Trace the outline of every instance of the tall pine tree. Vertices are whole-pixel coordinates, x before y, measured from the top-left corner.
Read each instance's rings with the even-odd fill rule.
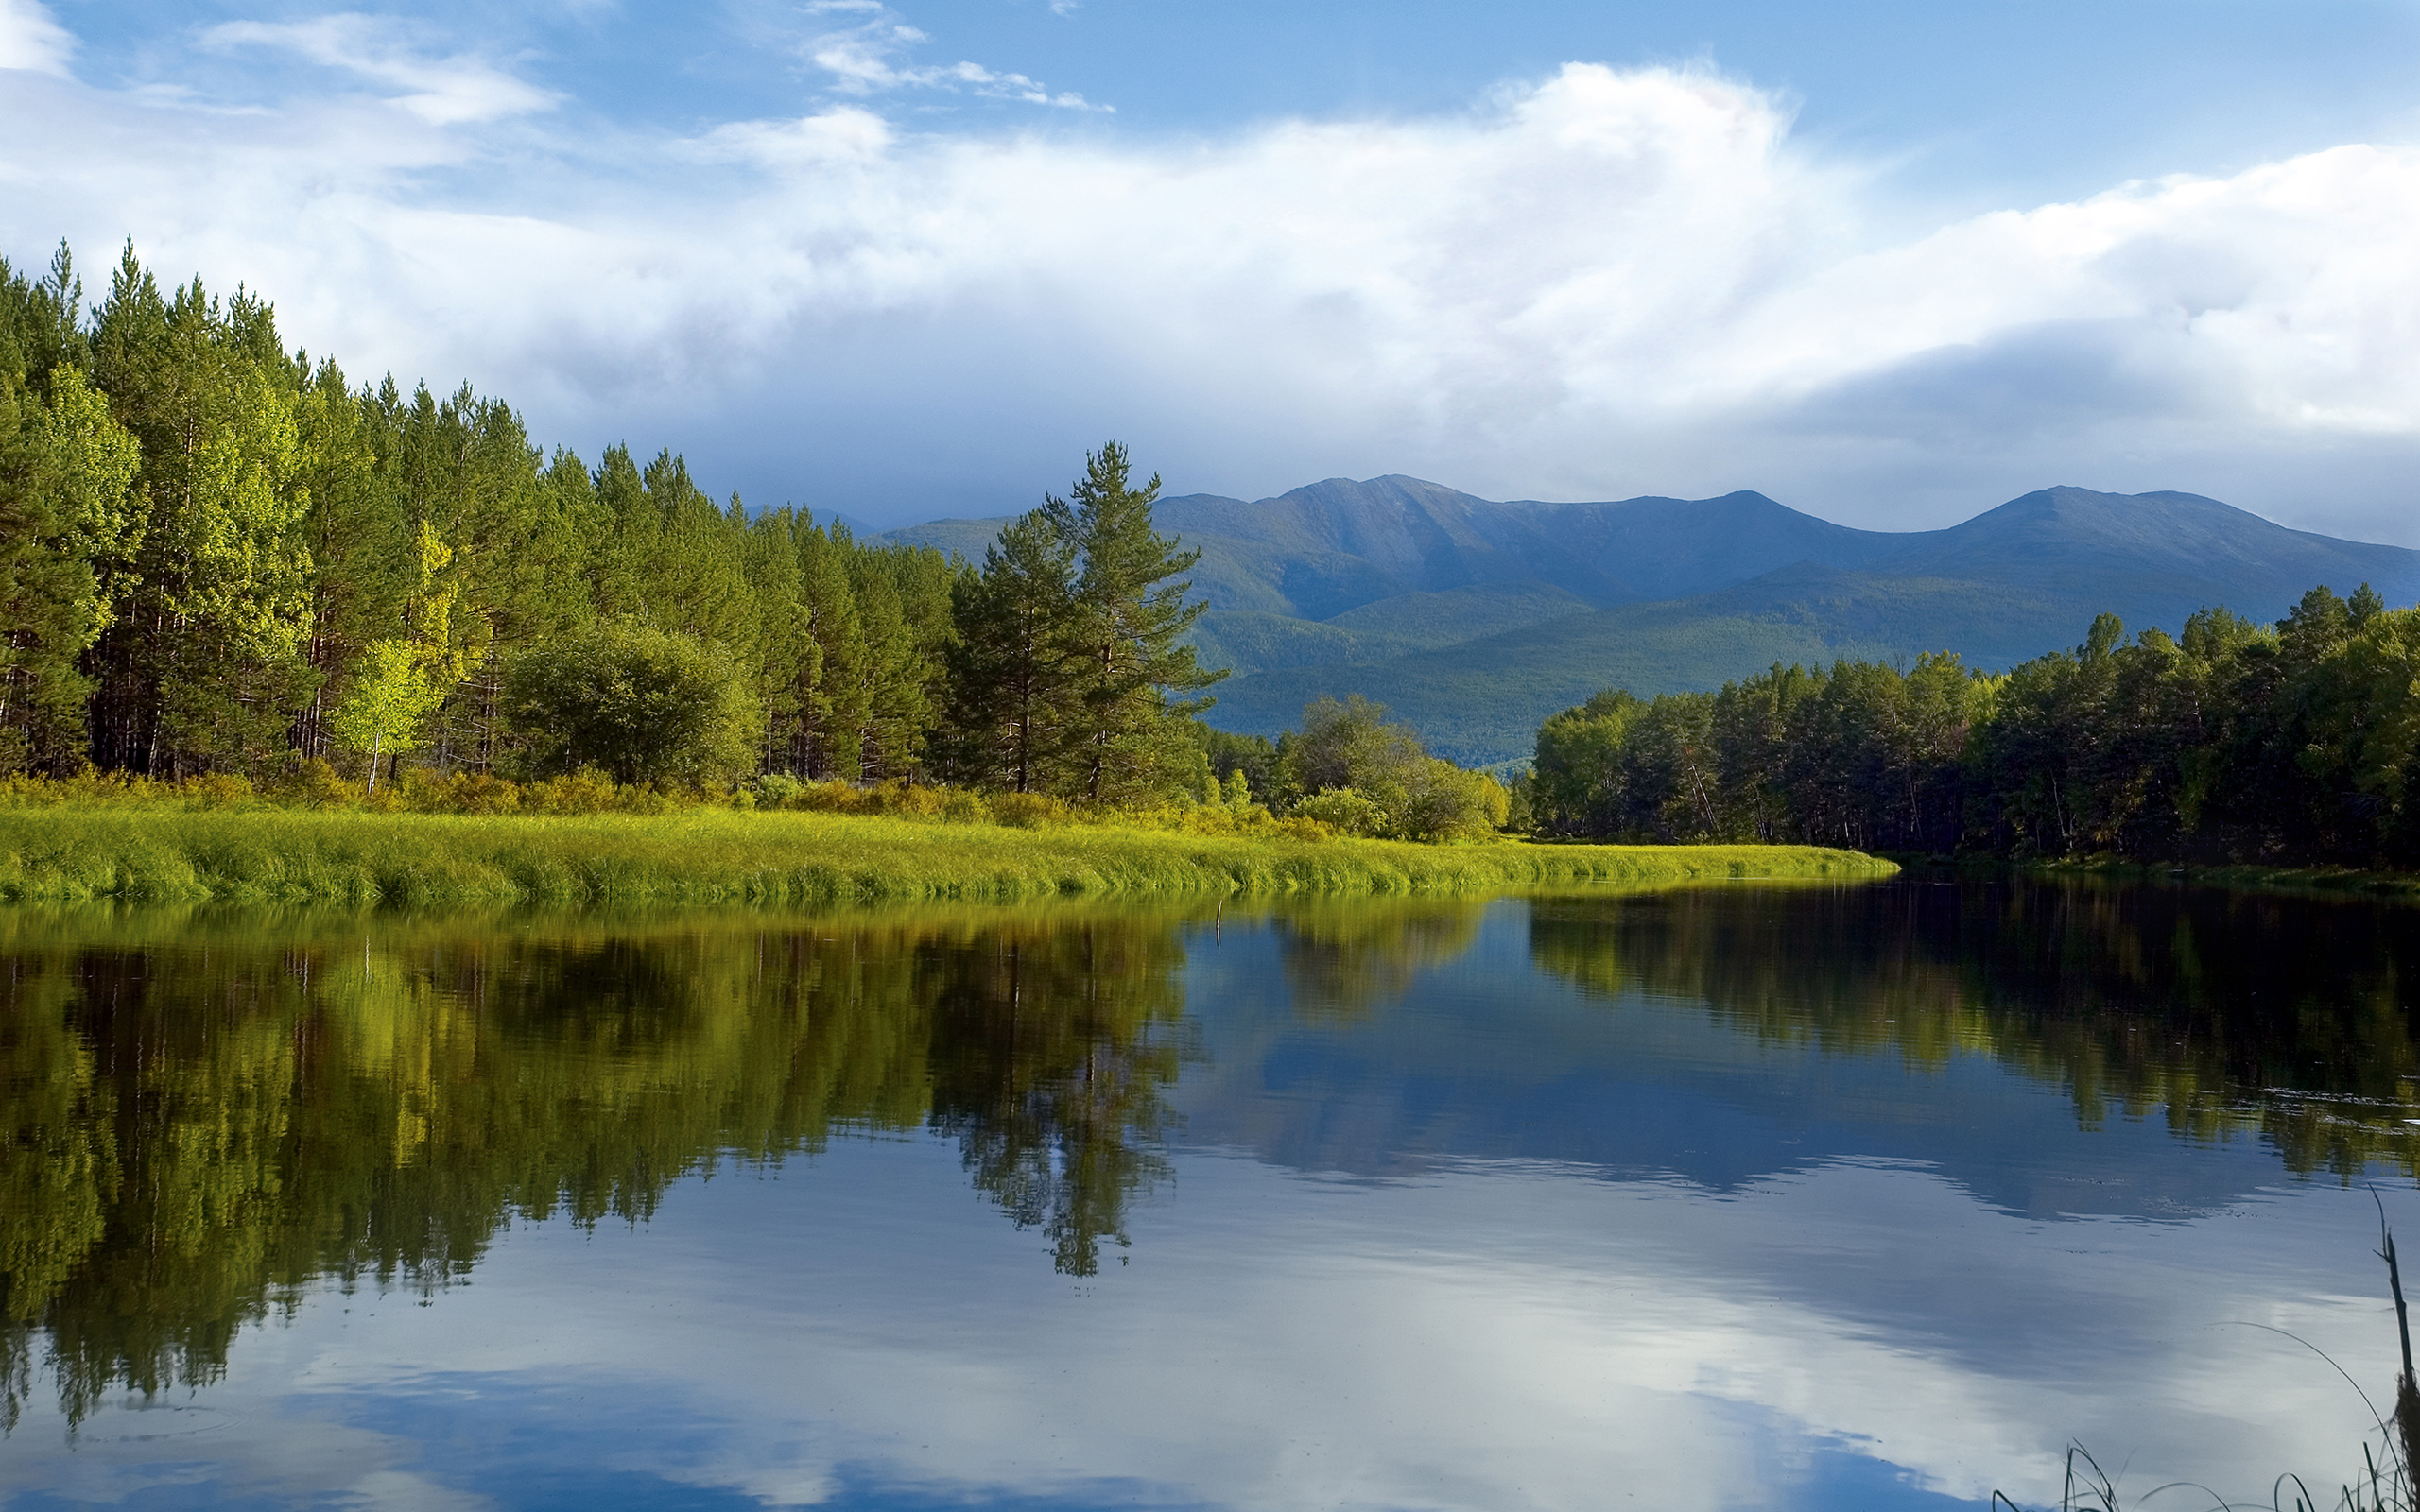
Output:
[[[959,633],[949,652],[950,685],[948,768],[959,782],[1022,793],[1055,791],[1068,786],[1076,738],[1082,728],[1080,675],[1086,650],[1072,632],[1077,623],[1075,549],[1062,512],[1032,510],[1009,525],[988,550],[981,572],[960,579],[953,600]]]
[[[1044,507],[1062,521],[1080,561],[1075,635],[1081,656],[1079,677],[1081,709],[1075,745],[1080,795],[1091,802],[1128,802],[1158,797],[1191,771],[1191,738],[1186,717],[1207,706],[1208,700],[1171,703],[1167,695],[1191,693],[1221,679],[1227,672],[1202,670],[1191,646],[1178,642],[1207,607],[1184,602],[1192,583],[1181,578],[1201,557],[1153,532],[1152,508],[1162,484],[1156,473],[1141,488],[1132,487],[1130,457],[1123,446],[1112,440],[1086,458],[1086,472],[1065,501],[1050,496]]]

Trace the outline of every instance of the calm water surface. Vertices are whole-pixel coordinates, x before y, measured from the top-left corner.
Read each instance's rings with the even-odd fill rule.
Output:
[[[766,917],[478,918],[0,914],[0,1498],[7,1505],[522,1507],[1916,1508],[2055,1499],[2064,1446],[2081,1438],[2136,1492],[2182,1476],[2263,1501],[2280,1470],[2338,1479],[2360,1458],[2363,1405],[2297,1333],[2383,1397],[2394,1366],[2372,1193],[2419,1240],[2420,1057],[2407,1003],[2420,971],[2420,909],[2126,886],[1903,882],[1842,889],[1731,888],[1535,900]]]

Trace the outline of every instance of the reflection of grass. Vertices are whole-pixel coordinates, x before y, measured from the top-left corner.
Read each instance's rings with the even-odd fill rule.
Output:
[[[1442,848],[1374,841],[1219,836],[1091,827],[1026,831],[830,815],[703,810],[669,816],[487,816],[330,812],[53,809],[0,812],[0,899],[21,902],[109,898],[428,903],[526,901],[786,902],[1147,893],[1359,893],[1472,892],[1579,881],[1648,885],[1748,876],[1860,878],[1887,875],[1896,868],[1852,852],[1795,847],[1538,847],[1511,843]]]

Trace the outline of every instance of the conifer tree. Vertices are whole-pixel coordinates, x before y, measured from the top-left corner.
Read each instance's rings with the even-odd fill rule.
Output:
[[[981,572],[960,579],[953,600],[959,631],[950,651],[949,762],[953,776],[963,782],[1022,793],[1063,789],[1072,769],[1070,758],[1081,713],[1078,676],[1084,650],[1072,632],[1076,622],[1075,547],[1060,516],[1045,508],[1030,511],[1009,525],[988,550]]]
[[[214,768],[254,769],[277,760],[316,680],[302,654],[310,621],[309,556],[301,525],[307,507],[295,380],[278,343],[271,308],[241,290],[222,301],[196,281],[165,298],[129,245],[93,332],[94,378],[143,448],[136,487],[148,507],[142,547],[111,628],[87,661],[103,682],[95,752],[104,763],[171,778]]]
[[[820,665],[820,652],[808,632],[792,510],[785,508],[766,511],[744,525],[748,590],[756,607],[759,639],[752,668],[755,695],[763,710],[765,733],[761,766],[767,771],[782,770],[799,718],[802,699],[815,679],[805,665],[811,660]]]
[[[850,584],[864,639],[859,764],[861,775],[870,780],[911,777],[921,756],[930,713],[926,701],[927,669],[916,632],[907,619],[893,569],[892,553],[855,549],[849,558]]]
[[[77,662],[110,624],[109,570],[122,564],[138,538],[127,507],[127,490],[140,462],[136,441],[110,417],[105,398],[87,387],[78,369],[61,364],[51,370],[49,403],[21,387],[21,369],[9,371],[0,352],[0,772],[35,768],[57,772],[76,769],[85,758],[87,707],[93,685]]]
[[[807,632],[818,652],[812,661],[802,658],[800,726],[796,740],[798,767],[812,778],[854,780],[859,776],[863,731],[867,719],[866,639],[858,614],[848,564],[856,547],[845,526],[836,520],[826,530],[803,512],[796,535],[799,549],[802,600],[807,618]]]
[[[1156,473],[1141,488],[1132,487],[1128,451],[1113,440],[1086,457],[1086,472],[1064,501],[1049,496],[1044,507],[1060,520],[1080,558],[1076,635],[1082,651],[1078,765],[1081,797],[1092,802],[1121,802],[1154,796],[1190,772],[1192,751],[1187,718],[1209,701],[1171,703],[1167,696],[1205,688],[1227,674],[1201,669],[1192,647],[1177,642],[1207,608],[1184,602],[1192,583],[1181,577],[1201,556],[1154,533],[1151,511],[1162,484]]]

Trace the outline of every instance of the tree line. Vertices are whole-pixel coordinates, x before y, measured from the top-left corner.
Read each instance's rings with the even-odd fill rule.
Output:
[[[1182,576],[1196,558],[1150,528],[1158,479],[1139,483],[1115,442],[1091,455],[1077,487],[1016,521],[978,566],[925,547],[871,544],[800,507],[752,508],[706,493],[681,456],[609,447],[596,463],[533,442],[514,410],[493,397],[353,384],[334,362],[283,347],[270,304],[249,292],[162,287],[129,247],[91,308],[64,246],[41,278],[0,265],[0,774],[66,775],[86,767],[169,781],[222,772],[267,780],[303,763],[333,762],[373,785],[403,766],[534,777],[593,765],[624,782],[710,783],[771,773],[813,781],[942,781],[1107,804],[1156,800],[1204,767],[1192,693],[1216,679],[1179,641],[1195,617]]]
[[[2116,614],[2100,614],[2082,643],[1996,675],[1969,668],[1949,653],[1922,656],[1907,666],[1844,660],[1828,668],[1780,667],[1715,691],[1638,698],[1616,689],[1548,718],[1539,730],[1533,772],[1517,786],[1530,822],[1547,833],[1595,838],[1798,841],[1881,850],[2033,858],[2111,855],[2140,860],[2412,867],[2420,858],[2420,609],[2391,610],[2366,584],[2348,598],[2314,587],[2275,625],[2257,625],[2219,607],[2192,614],[2178,636],[2150,628],[2130,640]]]

